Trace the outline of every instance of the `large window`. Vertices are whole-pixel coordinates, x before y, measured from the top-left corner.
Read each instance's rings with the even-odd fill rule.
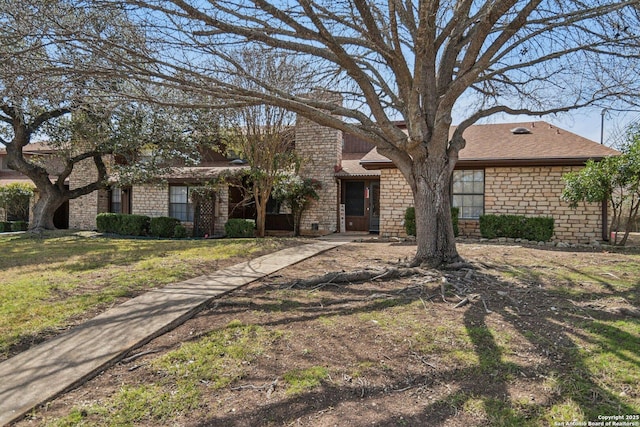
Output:
[[[193,213],[193,206],[190,200],[190,188],[187,186],[170,186],[169,189],[169,216],[176,218],[182,221],[189,222],[193,221],[194,216]]]
[[[484,213],[484,170],[456,170],[453,174],[453,196],[452,203],[453,207],[459,208],[459,217],[467,219],[477,219]]]

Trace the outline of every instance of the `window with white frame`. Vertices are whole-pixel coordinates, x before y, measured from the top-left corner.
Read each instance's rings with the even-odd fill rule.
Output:
[[[169,216],[181,220],[179,221],[192,222],[194,217],[193,212],[193,206],[190,200],[190,188],[187,186],[169,186]]]
[[[453,174],[452,206],[459,208],[459,218],[468,219],[478,219],[484,212],[484,170],[455,170]]]

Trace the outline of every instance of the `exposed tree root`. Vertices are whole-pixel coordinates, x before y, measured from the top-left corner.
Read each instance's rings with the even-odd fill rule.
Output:
[[[403,277],[407,277],[415,275],[426,275],[427,271],[419,267],[403,267],[399,268],[377,269],[367,269],[348,272],[330,272],[321,276],[317,276],[307,279],[301,279],[285,283],[280,286],[282,288],[313,288],[319,286],[333,284],[356,283],[377,280],[388,280]]]

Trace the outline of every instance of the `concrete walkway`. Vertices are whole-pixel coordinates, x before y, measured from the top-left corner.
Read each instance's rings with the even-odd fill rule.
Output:
[[[312,256],[346,243],[348,239],[332,241],[317,241],[313,243],[289,248],[203,276],[151,291],[124,303],[69,331],[24,352],[0,364],[0,426],[16,420],[37,406],[82,383],[122,358],[129,351],[172,329],[192,316],[214,298]]]

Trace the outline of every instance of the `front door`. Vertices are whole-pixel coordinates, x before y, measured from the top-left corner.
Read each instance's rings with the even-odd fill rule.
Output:
[[[360,231],[379,232],[379,227],[380,210],[379,208],[380,190],[379,181],[352,181],[344,180],[342,188],[342,202],[345,207],[345,227],[346,231]]]

